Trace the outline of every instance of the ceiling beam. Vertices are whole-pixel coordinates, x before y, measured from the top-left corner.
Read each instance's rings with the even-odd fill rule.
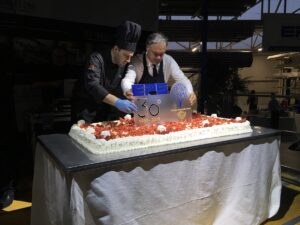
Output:
[[[255,20],[208,20],[208,41],[211,42],[219,41],[228,42],[235,42],[240,41],[252,36],[256,28],[262,26],[261,21]],[[201,28],[202,24],[202,20],[159,20],[159,31],[164,33],[168,37],[170,41],[185,41],[194,42],[202,40]]]

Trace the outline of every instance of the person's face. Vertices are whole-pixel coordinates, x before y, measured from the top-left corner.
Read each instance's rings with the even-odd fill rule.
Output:
[[[149,60],[151,63],[156,65],[160,63],[162,61],[164,53],[165,53],[167,47],[165,42],[162,42],[158,43],[152,44],[148,46],[147,47],[147,56]]]
[[[113,51],[114,52],[113,57],[113,63],[114,63],[120,66],[127,65],[125,64],[129,63],[134,53],[134,52],[127,50],[118,48],[117,46],[114,46]]]

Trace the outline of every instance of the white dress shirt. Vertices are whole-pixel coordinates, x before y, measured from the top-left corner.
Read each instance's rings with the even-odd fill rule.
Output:
[[[143,60],[143,54],[140,54],[133,57],[131,62],[128,68],[127,72],[121,82],[121,87],[124,93],[124,95],[127,91],[132,89],[132,85],[139,82],[141,80],[143,73],[144,69]],[[189,94],[193,93],[193,89],[192,85],[190,81],[184,74],[181,70],[176,62],[170,55],[166,54],[164,54],[163,59],[163,64],[164,82],[168,82],[170,75],[175,81],[176,82],[180,82],[184,84],[187,88]],[[150,61],[149,61],[146,56],[147,68],[150,76],[152,76],[153,72],[153,67]],[[158,64],[157,67],[158,73],[160,64]]]

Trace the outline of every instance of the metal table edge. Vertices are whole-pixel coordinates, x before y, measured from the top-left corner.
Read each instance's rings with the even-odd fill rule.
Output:
[[[63,170],[64,172],[69,173],[98,168],[101,167],[105,167],[118,164],[141,160],[145,159],[174,154],[190,151],[200,150],[199,145],[191,146],[183,148],[168,150],[165,151],[136,156],[103,162],[91,162],[91,164],[80,165],[76,166],[66,166],[62,161],[47,145],[43,139],[48,135],[41,135],[37,137],[38,142],[42,145],[47,152],[54,160]],[[280,136],[282,132],[279,130],[275,130],[267,128],[266,129],[273,131],[271,132],[262,134],[258,136],[242,137],[235,139],[228,140],[210,143],[201,144],[201,149],[209,147],[214,147],[226,144],[230,144],[234,143],[247,140],[248,141],[265,138],[275,136]],[[71,139],[67,134],[52,134],[55,135],[60,135],[64,138]],[[257,126],[252,129],[258,128],[262,128]],[[91,154],[90,152],[86,154]]]

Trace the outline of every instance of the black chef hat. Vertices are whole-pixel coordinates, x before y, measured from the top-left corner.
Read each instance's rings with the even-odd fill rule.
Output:
[[[136,50],[136,46],[141,34],[141,27],[140,25],[130,21],[125,21],[117,27],[116,34],[116,45],[121,49],[129,50],[134,52]]]

